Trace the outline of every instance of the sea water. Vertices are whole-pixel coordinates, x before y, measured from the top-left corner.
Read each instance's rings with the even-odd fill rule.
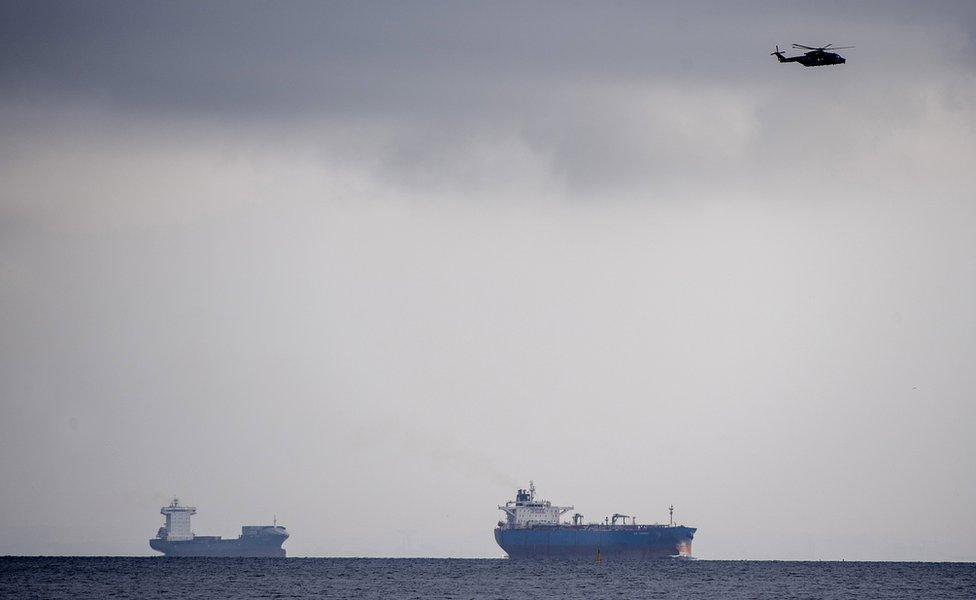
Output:
[[[36,558],[0,557],[0,598],[131,598],[240,599],[247,598],[464,599],[591,599],[595,598],[754,599],[976,599],[976,563],[792,562],[683,560],[579,562],[534,560],[466,559],[331,559],[81,558]]]

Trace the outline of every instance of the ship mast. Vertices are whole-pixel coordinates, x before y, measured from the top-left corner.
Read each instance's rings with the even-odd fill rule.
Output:
[[[673,516],[674,508],[673,503],[669,508],[669,522],[670,526],[674,526]]]

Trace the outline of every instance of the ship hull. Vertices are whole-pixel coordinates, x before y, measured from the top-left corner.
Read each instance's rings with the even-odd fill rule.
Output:
[[[598,555],[608,558],[650,559],[676,557],[690,557],[692,541],[696,529],[682,526],[646,526],[553,525],[518,528],[495,528],[495,540],[510,558],[572,558],[592,560]]]
[[[280,546],[287,538],[283,536],[267,536],[271,539],[249,539],[245,538],[231,539],[200,537],[185,541],[172,541],[156,538],[150,540],[150,547],[168,557],[269,557],[282,558],[286,556],[286,550]]]

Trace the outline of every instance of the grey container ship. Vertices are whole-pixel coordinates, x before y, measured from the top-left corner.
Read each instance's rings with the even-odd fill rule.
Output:
[[[535,499],[535,486],[530,482],[529,489],[518,489],[515,500],[497,507],[506,514],[506,520],[500,521],[494,531],[496,541],[510,558],[579,558],[599,561],[606,557],[641,559],[680,557],[691,557],[692,543],[697,528],[674,524],[672,505],[670,524],[637,524],[635,517],[617,513],[600,523],[584,523],[582,514],[574,513],[571,524],[560,522],[560,517],[575,508],[571,506],[554,506],[548,501]]]
[[[149,540],[150,547],[168,557],[286,557],[286,551],[281,546],[289,536],[285,527],[277,525],[276,518],[272,525],[243,525],[241,535],[237,538],[225,539],[219,536],[196,536],[192,531],[190,524],[190,517],[196,513],[196,508],[180,505],[178,499],[174,498],[170,505],[161,508],[160,513],[165,516],[165,525],[159,529],[156,537]]]

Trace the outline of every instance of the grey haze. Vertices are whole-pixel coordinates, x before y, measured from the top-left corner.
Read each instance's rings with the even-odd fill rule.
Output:
[[[532,478],[542,495],[596,518],[618,511],[661,522],[674,502],[678,519],[701,528],[695,554],[707,558],[976,560],[976,407],[976,44],[976,5],[969,2],[900,3],[272,2],[2,2],[0,25],[0,554],[146,554],[162,505],[174,494],[197,506],[196,532],[233,535],[241,523],[278,519],[291,529],[290,555],[501,556],[491,536],[499,504]],[[811,69],[779,64],[767,53],[790,42],[853,44],[844,67]]]

